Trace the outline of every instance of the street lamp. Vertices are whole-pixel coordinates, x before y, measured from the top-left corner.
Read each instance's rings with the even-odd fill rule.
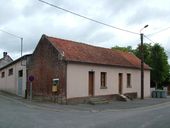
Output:
[[[17,35],[10,33],[1,29],[0,30],[0,31],[5,33],[9,35],[20,39],[21,43],[21,56],[22,58],[23,45],[23,37],[21,37]]]
[[[150,25],[145,25],[140,31],[141,47],[140,49],[141,55],[141,99],[144,99],[144,57],[143,44],[143,36],[144,34],[142,32],[143,29],[148,27]]]

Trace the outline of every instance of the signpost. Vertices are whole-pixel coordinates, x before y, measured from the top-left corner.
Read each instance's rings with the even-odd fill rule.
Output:
[[[30,75],[32,76],[29,76],[30,86],[30,101],[32,101],[32,83],[34,80],[34,76]]]

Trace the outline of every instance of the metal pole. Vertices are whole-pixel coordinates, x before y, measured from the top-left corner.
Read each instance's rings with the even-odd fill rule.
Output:
[[[144,99],[144,57],[143,44],[143,33],[140,34],[141,42],[141,99]]]
[[[30,82],[30,101],[32,101],[32,82]]]
[[[23,38],[21,38],[21,56],[22,58],[23,46]]]

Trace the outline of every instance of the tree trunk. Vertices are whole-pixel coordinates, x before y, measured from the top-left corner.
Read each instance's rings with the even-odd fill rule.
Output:
[[[158,87],[158,83],[155,81],[156,88],[155,89],[159,88]]]

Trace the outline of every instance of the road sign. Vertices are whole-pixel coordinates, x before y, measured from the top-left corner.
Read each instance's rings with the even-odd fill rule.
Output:
[[[34,81],[34,76],[30,75],[32,76],[29,76],[29,81],[32,81],[30,82]]]

